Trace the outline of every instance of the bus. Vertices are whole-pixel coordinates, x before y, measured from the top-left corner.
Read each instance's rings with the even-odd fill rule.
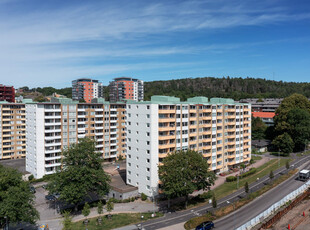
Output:
[[[298,179],[302,181],[307,181],[310,177],[310,170],[306,170],[304,169],[300,171],[299,174],[299,175]]]

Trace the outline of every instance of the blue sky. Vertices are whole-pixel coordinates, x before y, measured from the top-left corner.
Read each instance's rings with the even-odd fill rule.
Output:
[[[23,86],[36,87],[52,86],[57,88],[70,86],[73,79],[81,77],[89,77],[100,80],[107,85],[114,77],[129,76],[147,81],[208,76],[252,77],[288,81],[309,82],[310,77],[310,2],[295,0],[238,0],[174,1],[166,0],[162,1],[134,0],[128,1],[114,0],[110,1],[54,0],[0,0],[0,83],[19,87]]]

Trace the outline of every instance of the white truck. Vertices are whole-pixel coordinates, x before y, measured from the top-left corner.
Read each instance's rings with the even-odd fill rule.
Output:
[[[299,173],[299,175],[298,179],[302,181],[307,181],[310,177],[310,170],[303,169],[303,171],[302,169]]]

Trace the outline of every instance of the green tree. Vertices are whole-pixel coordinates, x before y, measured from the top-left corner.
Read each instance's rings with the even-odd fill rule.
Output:
[[[86,202],[84,205],[82,212],[83,215],[87,218],[90,213],[90,207],[88,203]]]
[[[26,222],[33,224],[39,219],[39,214],[34,207],[34,195],[30,191],[29,184],[22,180],[22,174],[17,171],[17,170],[0,165],[0,227],[6,223],[6,219],[10,223]],[[3,218],[6,217],[7,219]]]
[[[112,200],[113,199],[109,199],[109,200],[106,205],[106,209],[109,213],[109,219],[111,216],[110,212],[111,214],[111,210],[112,212],[114,208],[114,204]]]
[[[272,144],[280,150],[287,155],[288,155],[292,152],[294,147],[294,143],[292,139],[289,134],[285,132],[284,134],[278,136],[273,140]]]
[[[272,170],[271,169],[269,176],[269,177],[271,181],[274,177],[274,174]]]
[[[214,173],[209,171],[208,168],[209,166],[206,159],[204,159],[200,153],[190,150],[186,151],[182,151],[176,152],[170,154],[163,160],[163,164],[159,166],[159,177],[162,183],[162,187],[164,194],[168,197],[169,201],[172,198],[186,196],[185,208],[187,206],[188,196],[190,194],[196,190],[207,189],[209,190],[211,185],[214,184],[215,177]]]
[[[290,167],[289,161],[287,159],[286,164],[286,169],[289,169]]]
[[[105,195],[109,190],[109,185],[110,177],[103,171],[102,164],[103,161],[101,152],[95,152],[95,145],[94,141],[88,138],[79,139],[79,143],[70,145],[72,146],[63,152],[63,166],[59,172],[58,172],[52,177],[48,187],[50,193],[60,193],[60,199],[74,205],[77,212],[78,203],[84,200],[86,196],[88,196],[90,192],[95,193],[101,196]]]
[[[256,140],[260,140],[265,138],[265,134],[267,127],[265,123],[259,117],[253,118],[252,116],[252,138]]]
[[[247,193],[249,193],[249,186],[247,181],[244,186],[246,194]]]
[[[274,117],[275,127],[275,131],[279,134],[283,134],[281,133],[287,132],[290,127],[290,126],[287,119],[288,113],[293,109],[299,108],[300,109],[308,111],[310,114],[310,102],[305,96],[296,93],[284,99],[276,111],[276,116]]]
[[[305,146],[305,144],[309,139],[310,141],[310,113],[306,110],[298,108],[293,109],[288,112],[287,116],[287,122],[289,126],[288,129],[288,133],[292,139],[294,143],[294,150],[296,151],[300,151],[304,150]]]
[[[217,201],[214,195],[212,198],[212,207],[215,208],[217,207]]]
[[[64,218],[62,222],[64,227],[63,230],[73,230],[72,215],[71,217],[70,212],[66,211],[64,213]]]

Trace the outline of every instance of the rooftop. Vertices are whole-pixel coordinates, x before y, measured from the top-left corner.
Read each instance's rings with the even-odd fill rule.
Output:
[[[273,118],[275,115],[275,113],[273,112],[252,112],[253,117],[268,118]]]

